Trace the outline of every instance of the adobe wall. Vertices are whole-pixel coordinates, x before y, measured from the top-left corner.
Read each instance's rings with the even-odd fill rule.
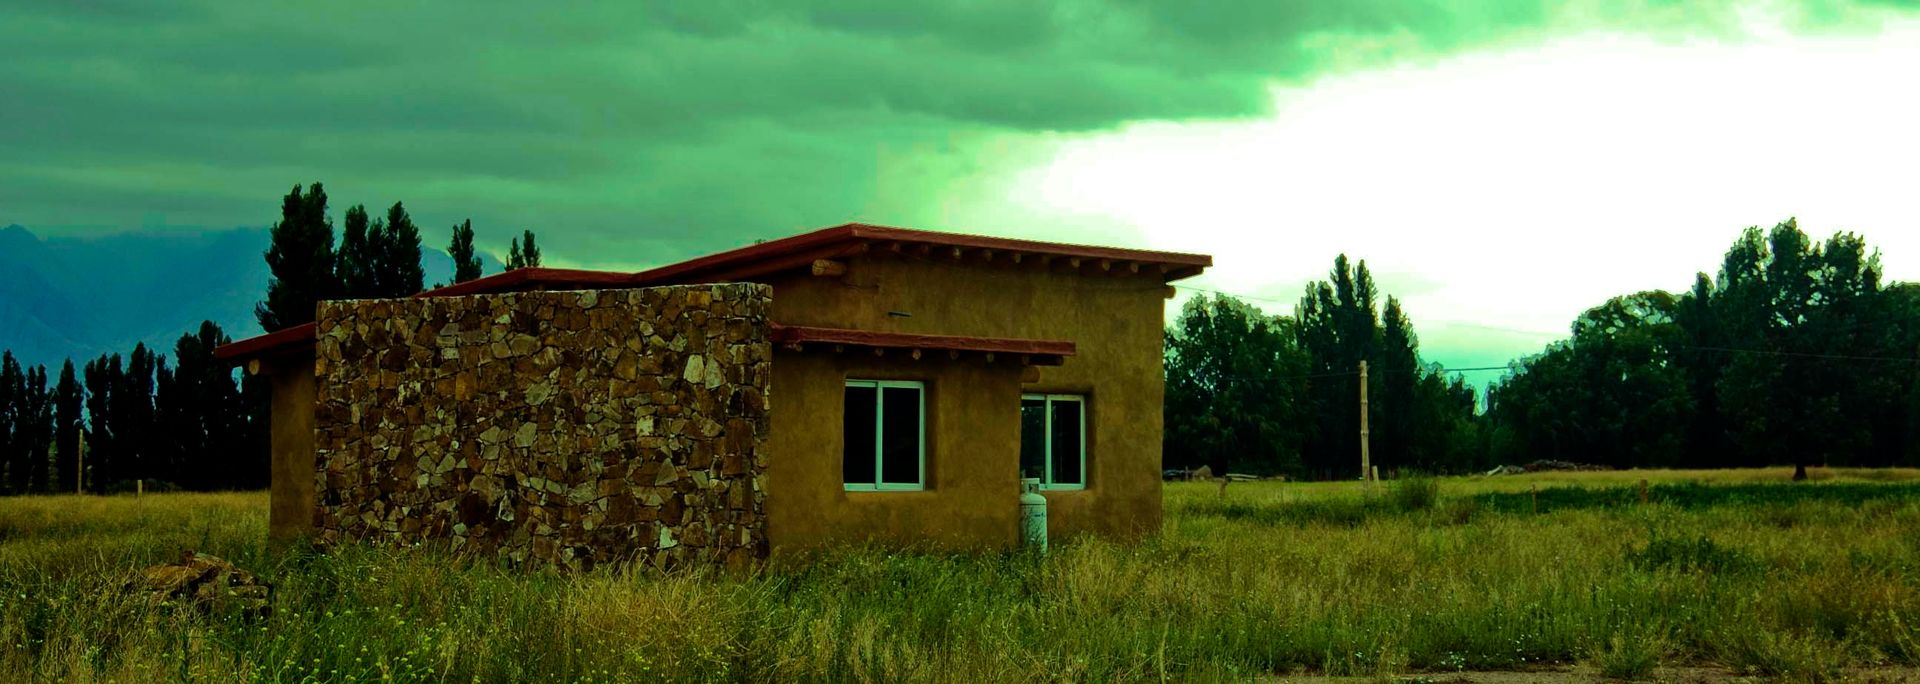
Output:
[[[929,452],[930,470],[956,475],[911,496],[894,493],[833,492],[808,479],[803,493],[788,491],[788,470],[827,471],[838,477],[841,402],[824,395],[801,401],[789,387],[822,385],[837,392],[839,377],[863,375],[865,368],[822,367],[819,362],[790,363],[785,352],[780,353],[781,405],[802,405],[821,414],[803,422],[777,415],[779,453],[773,510],[776,547],[789,538],[803,542],[848,532],[878,537],[911,538],[929,528],[914,512],[877,514],[844,531],[837,514],[820,513],[813,507],[842,501],[860,510],[908,509],[910,499],[935,500],[967,510],[953,513],[942,535],[970,537],[987,546],[1013,538],[1018,474],[1018,398],[1021,392],[1086,395],[1088,486],[1078,491],[1045,491],[1050,533],[1060,539],[1088,533],[1126,539],[1158,531],[1162,519],[1161,478],[1164,325],[1167,285],[1156,269],[1103,268],[1094,259],[1075,266],[1068,259],[1014,264],[1005,256],[986,264],[976,252],[956,260],[949,251],[894,253],[879,250],[847,260],[847,273],[836,279],[800,274],[773,279],[775,319],[782,323],[893,332],[1066,340],[1075,341],[1078,351],[1059,366],[1040,367],[1037,382],[990,386],[976,382],[940,383],[952,370],[936,364],[896,367],[897,378],[929,381],[929,401],[960,401],[957,390],[982,403],[965,422],[947,424],[970,434],[939,436],[929,424],[929,439],[959,439],[937,458]]]
[[[769,288],[748,283],[625,290],[545,292],[411,299],[326,302],[320,306],[318,328],[314,531],[322,543],[358,538],[403,544],[444,538],[453,548],[512,561],[584,569],[608,563],[743,562],[766,553],[763,443],[768,432],[767,389],[770,381]]]

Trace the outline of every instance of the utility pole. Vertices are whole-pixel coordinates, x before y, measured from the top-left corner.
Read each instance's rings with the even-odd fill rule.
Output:
[[[1361,360],[1358,367],[1360,416],[1359,421],[1360,429],[1361,479],[1370,485],[1373,478],[1370,460],[1369,437],[1368,365],[1366,360]]]

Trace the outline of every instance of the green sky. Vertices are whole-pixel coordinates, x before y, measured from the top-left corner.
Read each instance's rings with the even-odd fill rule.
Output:
[[[1042,207],[1001,201],[1077,143],[1155,125],[1210,125],[1276,116],[1276,89],[1306,89],[1334,79],[1538,48],[1572,36],[1627,35],[1651,45],[1741,41],[1757,11],[1796,37],[1872,37],[1920,3],[1858,0],[1795,3],[1503,0],[1428,2],[1378,0],[966,2],[828,1],[645,3],[560,11],[539,3],[209,2],[168,3],[14,0],[0,6],[0,221],[49,232],[270,223],[280,195],[295,182],[326,181],[336,208],[404,200],[424,226],[443,226],[471,216],[484,247],[499,251],[522,227],[535,229],[550,260],[569,265],[637,268],[848,219],[1041,238],[1086,239],[1178,249],[1168,231],[1094,207]],[[1344,249],[1375,254],[1392,246],[1359,245]],[[1315,272],[1275,278],[1288,288]],[[1740,226],[1712,226],[1727,238]]]

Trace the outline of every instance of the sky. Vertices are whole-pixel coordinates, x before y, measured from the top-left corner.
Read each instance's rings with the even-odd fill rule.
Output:
[[[335,209],[403,200],[434,242],[448,225],[471,217],[482,248],[503,255],[508,237],[533,228],[549,265],[632,270],[852,220],[961,232],[1210,253],[1217,266],[1187,286],[1242,295],[1275,314],[1289,311],[1305,283],[1324,276],[1336,253],[1366,260],[1386,292],[1404,300],[1428,359],[1459,367],[1502,364],[1561,336],[1579,312],[1619,293],[1686,287],[1696,271],[1711,271],[1742,228],[1796,217],[1810,234],[1857,231],[1883,251],[1889,278],[1920,280],[1920,28],[1920,3],[1891,0],[1465,0],[1441,2],[1370,0],[1097,0],[900,3],[878,0],[645,3],[556,11],[535,3],[183,2],[16,0],[0,5],[0,220],[50,235],[268,225],[293,183],[324,181]]]

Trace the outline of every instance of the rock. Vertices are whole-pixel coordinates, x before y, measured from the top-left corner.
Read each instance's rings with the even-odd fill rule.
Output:
[[[253,574],[219,557],[190,551],[185,553],[179,562],[151,566],[141,571],[137,578],[128,583],[127,589],[145,593],[151,601],[170,603],[214,613],[236,613],[250,617],[265,617],[271,614],[271,585],[261,581]]]
[[[314,533],[323,545],[353,540],[406,545],[447,537],[453,549],[506,563],[586,569],[615,560],[651,565],[736,562],[764,555],[764,441],[767,431],[766,387],[773,350],[766,333],[770,291],[762,285],[725,284],[624,290],[535,292],[415,299],[324,302],[317,341],[327,362],[316,366]]]

